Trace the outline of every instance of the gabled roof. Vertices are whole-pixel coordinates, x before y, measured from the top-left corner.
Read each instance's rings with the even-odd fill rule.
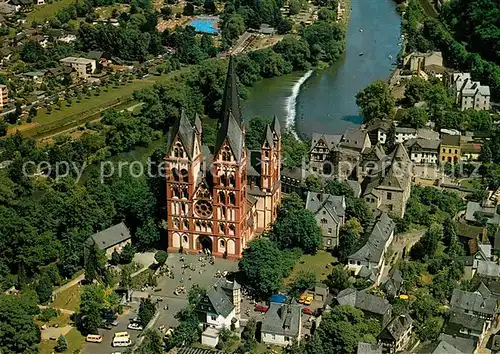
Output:
[[[274,143],[273,136],[273,132],[271,131],[271,127],[268,125],[266,125],[266,130],[263,144],[267,143],[271,149],[272,146],[273,148]]]
[[[449,323],[453,325],[457,325],[463,328],[474,331],[478,332],[482,332],[485,324],[485,320],[480,318],[473,315],[467,314],[461,311],[453,311],[450,315]]]
[[[179,124],[177,134],[182,143],[185,150],[189,158],[193,158],[194,145],[195,137],[194,133],[194,129],[186,115],[184,110],[182,110],[180,119],[179,120]]]
[[[244,144],[243,133],[241,128],[232,113],[229,113],[224,125],[219,129],[216,143],[215,152],[216,156],[226,141],[228,143],[237,162],[240,161],[243,154]]]
[[[233,56],[230,56],[229,61],[222,104],[221,117],[218,124],[223,125],[230,112],[239,124],[242,122],[242,118],[240,101],[238,91],[238,87],[236,71],[236,64]]]
[[[450,302],[450,306],[454,309],[459,309],[465,311],[471,311],[488,315],[494,315],[496,310],[496,300],[489,298],[484,298],[478,293],[467,292],[460,289],[454,289],[452,297]]]
[[[438,140],[430,140],[421,138],[417,138],[415,139],[411,139],[406,141],[405,144],[410,150],[416,149],[425,150],[430,150],[437,153],[438,147],[439,149],[440,141]]]
[[[469,338],[465,338],[454,336],[447,334],[441,333],[438,340],[442,341],[452,346],[460,353],[473,353],[476,348],[476,340]],[[453,351],[449,353],[458,353]],[[443,352],[438,353],[442,354]],[[436,353],[438,352],[433,352]],[[449,352],[444,352],[447,353]]]
[[[337,301],[340,305],[347,305],[352,306],[364,311],[375,314],[383,315],[392,307],[386,299],[378,297],[374,295],[369,294],[362,291],[358,291],[353,288],[347,288],[338,293],[336,297]]]
[[[201,134],[202,132],[202,123],[200,118],[197,112],[195,115],[195,127],[198,133]]]
[[[312,136],[312,141],[311,148],[314,149],[314,148],[321,139],[325,144],[326,144],[328,149],[332,150],[337,146],[340,141],[342,137],[342,135],[330,135],[318,133],[313,133]]]
[[[396,341],[400,339],[411,327],[413,323],[413,319],[407,314],[405,315],[401,315],[395,318],[390,322],[388,324],[381,332],[378,337],[380,338],[391,339]]]
[[[382,349],[380,345],[374,344],[359,342],[357,348],[357,354],[382,354]]]
[[[361,151],[367,146],[364,145],[367,133],[359,129],[348,129],[342,136],[339,146],[353,149]]]
[[[271,302],[268,310],[264,316],[262,323],[261,332],[295,337],[300,333],[301,320],[301,313],[302,309],[301,305],[295,304],[286,304]]]
[[[387,120],[382,120],[377,118],[372,121],[366,126],[366,131],[369,132],[376,130],[381,130],[387,132],[389,131],[392,124],[392,122]]]
[[[460,136],[458,135],[454,135],[442,134],[442,145],[453,146],[459,147],[460,145]]]
[[[211,287],[206,291],[206,295],[201,299],[198,305],[197,310],[203,312],[215,313],[225,318],[233,311],[234,307],[231,301],[227,295],[224,291],[221,286],[215,286],[217,285]]]
[[[131,238],[131,235],[129,230],[123,222],[120,223],[109,228],[94,234],[87,239],[87,245],[91,245],[93,243],[100,249],[105,250],[116,245],[125,241]]]
[[[279,121],[279,120],[276,115],[275,115],[273,119],[272,126],[272,131],[277,134],[275,135],[281,136],[281,127]]]
[[[345,211],[346,205],[344,196],[334,196],[330,194],[323,193],[317,193],[308,191],[306,199],[306,204],[305,208],[310,211],[314,214],[316,214],[323,210],[329,214],[338,224],[339,221],[339,217],[343,217],[345,215]]]

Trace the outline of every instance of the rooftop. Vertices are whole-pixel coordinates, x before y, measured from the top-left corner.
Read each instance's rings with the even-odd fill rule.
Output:
[[[99,248],[104,250],[114,246],[127,240],[131,238],[131,235],[129,230],[123,222],[120,223],[109,228],[94,234],[88,238],[92,240]]]
[[[290,336],[296,336],[299,334],[301,323],[301,313],[302,309],[301,305],[293,304],[286,304],[271,302],[268,311],[266,312],[262,321],[262,325],[261,332]]]

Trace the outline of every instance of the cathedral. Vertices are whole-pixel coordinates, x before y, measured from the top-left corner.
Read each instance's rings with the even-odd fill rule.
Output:
[[[280,169],[281,161],[281,138],[280,125],[276,116],[271,125],[267,126],[262,141],[261,149],[257,151],[247,149],[245,142],[245,128],[242,117],[234,59],[230,57],[215,145],[211,147],[202,144],[202,126],[200,118],[196,114],[193,125],[184,111],[170,132],[166,159],[167,176],[166,180],[168,251],[196,254],[202,251],[209,252],[215,256],[236,259],[241,258],[242,252],[251,240],[270,227],[275,220],[281,199]]]

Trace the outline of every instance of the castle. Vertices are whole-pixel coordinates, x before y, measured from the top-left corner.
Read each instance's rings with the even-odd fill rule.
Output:
[[[183,111],[168,137],[168,151],[165,158],[167,174],[166,182],[168,251],[173,252],[181,251],[195,254],[203,250],[208,251],[215,256],[238,259],[251,240],[267,228],[275,221],[281,198],[280,167],[281,163],[281,135],[279,122],[275,116],[272,125],[267,125],[260,151],[247,150],[245,143],[245,127],[242,118],[234,59],[230,58],[215,146],[211,148],[202,144],[202,126],[200,118],[196,114],[193,125]]]

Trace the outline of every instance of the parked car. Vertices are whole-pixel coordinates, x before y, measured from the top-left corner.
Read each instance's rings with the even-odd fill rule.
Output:
[[[309,315],[313,315],[313,310],[307,307],[303,307],[302,310],[303,313]]]
[[[143,330],[143,326],[137,323],[130,323],[127,327],[128,329],[141,331]]]
[[[115,320],[111,322],[112,327],[113,326],[117,326],[119,323],[119,321],[117,320]]]
[[[104,322],[103,320],[100,326],[101,328],[109,330],[112,329],[113,326],[108,321],[104,320]]]
[[[303,303],[305,305],[311,305],[311,304],[313,300],[313,296],[307,296]]]
[[[264,313],[268,311],[269,307],[264,305],[256,304],[254,310],[259,312],[263,312]]]
[[[306,301],[307,295],[301,295],[297,301],[299,302],[297,303],[304,303],[305,299]]]
[[[139,317],[137,316],[133,317],[135,318],[130,319],[130,322],[135,323],[139,322]]]

